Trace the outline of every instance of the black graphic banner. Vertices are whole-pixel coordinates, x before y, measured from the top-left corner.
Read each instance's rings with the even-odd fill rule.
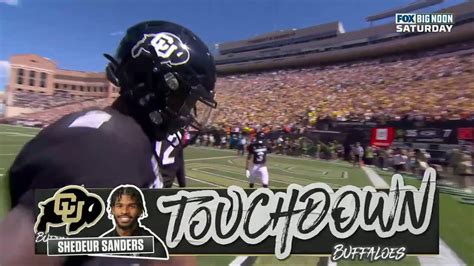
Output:
[[[105,241],[110,238],[110,250],[105,245],[103,250],[97,247],[91,253],[150,253],[150,238],[154,240],[154,257],[166,258],[174,254],[274,254],[281,260],[292,254],[331,254],[336,245],[404,248],[407,254],[439,254],[438,195],[434,170],[427,171],[419,188],[405,185],[402,176],[393,176],[391,189],[377,190],[372,187],[358,188],[350,185],[334,190],[324,183],[316,183],[305,186],[293,184],[286,189],[245,189],[235,186],[218,189],[140,189],[142,200],[133,202],[124,212],[123,202],[118,200],[126,193],[122,191],[118,198],[113,196],[117,188],[105,189],[83,188],[79,186],[71,186],[58,190],[37,190],[35,196],[38,204],[36,228],[36,254],[47,254],[54,250],[58,256],[58,239],[71,238],[93,238]],[[125,241],[127,236],[120,235],[136,216],[122,213],[132,213],[141,203],[145,212],[138,212],[138,228],[133,234],[143,240],[140,245],[135,241]],[[113,239],[125,239],[123,243],[118,241],[114,250]],[[48,242],[55,247],[48,252]],[[89,245],[103,245],[93,241]]]

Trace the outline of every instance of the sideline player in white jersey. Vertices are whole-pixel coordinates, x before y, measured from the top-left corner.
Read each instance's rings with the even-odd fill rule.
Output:
[[[263,132],[259,132],[256,137],[256,141],[252,143],[248,146],[248,154],[246,162],[246,175],[249,180],[249,184],[250,188],[253,188],[257,177],[259,177],[261,181],[262,187],[268,188],[269,182],[269,177],[268,170],[266,164],[266,158],[268,151],[267,147],[264,140],[265,136]],[[252,159],[253,156],[253,165],[251,170],[249,170],[249,164]]]

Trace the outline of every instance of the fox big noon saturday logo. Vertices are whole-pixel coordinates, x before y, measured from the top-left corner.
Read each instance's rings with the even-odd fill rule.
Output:
[[[425,14],[405,13],[397,13],[395,16],[396,32],[407,33],[428,33],[447,32],[451,32],[454,25],[454,15],[446,13],[429,13]]]

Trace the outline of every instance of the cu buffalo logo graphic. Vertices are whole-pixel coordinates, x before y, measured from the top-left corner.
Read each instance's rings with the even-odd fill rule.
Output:
[[[188,48],[176,35],[170,33],[164,32],[154,34],[145,34],[143,38],[132,48],[132,57],[136,58],[143,54],[152,55],[152,49],[154,49],[158,57],[164,59],[163,64],[178,65],[184,64],[189,61],[190,55]]]
[[[60,227],[66,224],[66,235],[75,235],[85,228],[95,225],[103,215],[105,211],[105,205],[102,199],[97,195],[89,192],[81,186],[71,185],[62,188],[57,191],[54,196],[44,201],[39,203],[40,213],[37,217],[34,229],[35,233],[41,232],[48,233],[51,226],[52,227]]]

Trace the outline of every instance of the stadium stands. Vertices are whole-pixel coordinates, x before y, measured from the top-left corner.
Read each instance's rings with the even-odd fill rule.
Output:
[[[381,25],[350,32],[338,34],[334,37],[307,41],[299,43],[291,43],[290,38],[286,45],[282,46],[247,50],[243,48],[235,47],[236,43],[230,43],[234,52],[230,54],[225,43],[219,47],[226,47],[226,52],[216,57],[216,63],[219,74],[228,74],[286,68],[298,68],[304,66],[310,66],[330,64],[355,60],[361,60],[394,54],[413,52],[422,49],[435,49],[439,46],[473,40],[474,36],[474,2],[470,1],[441,10],[440,13],[455,13],[455,25],[452,32],[435,34],[407,33],[395,33],[395,23]],[[242,41],[241,46],[246,44]]]
[[[328,118],[336,121],[355,120],[396,120],[404,117],[422,117],[429,120],[470,118],[474,117],[474,43],[461,43],[426,52],[383,57],[378,59],[347,63],[323,67],[314,67],[232,75],[219,77],[217,82],[219,107],[212,115],[212,126],[223,127],[233,126],[250,127],[268,126],[273,129],[288,127],[301,128],[314,125],[320,119]],[[28,92],[17,92],[14,96],[14,105],[19,106],[28,106],[47,110],[14,118],[19,119],[31,118],[46,124],[70,112],[97,104],[110,103],[113,99],[80,97],[71,98],[70,92],[58,90],[52,95]]]
[[[98,108],[102,109],[111,104],[113,100],[112,98],[102,98],[98,99],[92,99],[78,102],[74,103],[69,103],[65,105],[53,107],[46,110],[40,111],[35,113],[22,115],[9,118],[5,118],[0,121],[4,123],[14,124],[33,125],[37,126],[44,127],[54,122],[63,116],[70,113],[79,111],[91,108]]]
[[[42,108],[40,109],[50,108],[67,104],[72,104],[76,102],[81,101],[88,100],[96,97],[76,97],[67,92],[62,91],[58,91],[51,95],[47,95],[42,93],[34,92],[27,92],[19,91],[14,94],[13,101],[13,105],[20,107],[31,108]]]
[[[332,22],[301,29],[283,30],[266,34],[262,34],[250,39],[241,41],[223,43],[219,45],[219,51],[221,55],[259,50],[269,48],[273,48],[318,40],[336,37],[340,34],[345,32],[341,23],[339,22]]]
[[[474,48],[463,52],[398,61],[392,57],[356,63],[349,63],[319,68],[308,68],[226,76],[217,80],[219,109],[214,122],[217,125],[242,125],[254,126],[267,124],[276,127],[290,125],[305,126],[310,119],[329,117],[335,120],[367,120],[384,118],[389,120],[398,119],[404,116],[421,116],[427,119],[459,119],[463,117],[472,117],[474,113]],[[311,109],[311,118],[306,116]]]

